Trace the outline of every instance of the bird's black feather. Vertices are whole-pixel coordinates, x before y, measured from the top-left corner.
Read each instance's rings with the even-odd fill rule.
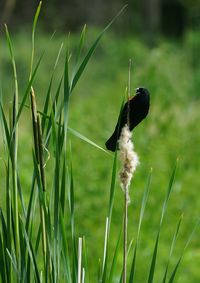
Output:
[[[150,102],[150,95],[148,90],[140,87],[141,88],[137,88],[136,95],[128,100],[125,104],[119,116],[117,124],[113,133],[111,137],[107,140],[105,144],[107,149],[112,151],[114,152],[117,148],[117,143],[121,133],[122,128],[127,124],[128,125],[130,130],[132,131],[147,115],[149,110]]]

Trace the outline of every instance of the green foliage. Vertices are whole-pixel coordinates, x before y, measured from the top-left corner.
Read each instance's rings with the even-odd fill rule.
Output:
[[[134,133],[135,145],[142,161],[134,180],[129,218],[129,238],[130,245],[128,259],[129,282],[175,282],[178,268],[191,238],[187,241],[198,215],[194,210],[199,204],[196,192],[200,164],[196,157],[200,151],[195,145],[199,135],[196,120],[198,116],[199,96],[190,89],[197,89],[191,71],[193,67],[185,52],[191,52],[190,45],[197,40],[189,35],[181,49],[179,44],[162,42],[155,48],[149,49],[136,38],[116,38],[111,32],[106,38],[101,37],[110,25],[100,34],[93,30],[91,36],[97,38],[87,47],[85,26],[80,36],[70,36],[63,52],[63,38],[59,36],[49,41],[44,34],[38,38],[38,46],[35,42],[35,33],[40,7],[39,5],[34,21],[32,36],[32,47],[25,34],[11,39],[7,29],[6,36],[11,60],[2,46],[1,69],[1,87],[2,97],[0,107],[1,137],[1,169],[6,173],[0,179],[1,189],[0,234],[0,273],[2,282],[77,282],[80,274],[85,274],[85,282],[117,282],[121,282],[122,264],[122,192],[118,190],[117,175],[118,168],[117,153],[113,156],[105,151],[102,145],[114,126],[127,79],[127,58],[134,55],[133,88],[143,83],[150,89],[152,102],[150,116]],[[183,269],[179,275],[181,282],[197,282],[200,256],[196,251],[196,240],[190,250],[196,254],[196,260],[191,264],[187,253],[184,264],[194,275],[189,277]],[[175,179],[176,168],[172,169],[175,156],[179,154],[182,158],[181,168]],[[78,246],[79,237],[83,238],[82,262],[80,270],[80,250]],[[10,114],[7,106],[9,99],[8,93],[14,93]],[[163,188],[171,171],[172,173],[166,194]],[[20,50],[20,38],[28,42],[25,49]],[[12,63],[14,87],[11,82],[10,60]],[[90,61],[92,54],[102,40],[94,59]],[[30,71],[27,67],[28,53],[31,57]],[[188,216],[179,218],[184,207]],[[148,176],[149,166],[153,166],[155,171]],[[140,189],[145,183],[144,179],[148,179],[145,190]],[[37,52],[42,49],[46,50],[40,56]],[[200,71],[198,61],[194,69]],[[168,247],[173,234],[171,248]],[[11,44],[16,41],[16,47]],[[184,223],[181,228],[182,218]]]

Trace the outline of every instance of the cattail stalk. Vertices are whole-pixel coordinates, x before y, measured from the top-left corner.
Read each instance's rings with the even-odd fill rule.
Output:
[[[37,113],[37,107],[35,98],[35,94],[33,88],[31,87],[30,95],[31,101],[31,106],[32,120],[33,130],[34,146],[37,163],[39,167],[41,181],[44,200],[44,206],[46,205],[45,186],[44,162],[44,156],[42,140],[41,124],[40,121],[39,116]],[[39,202],[40,208],[40,214],[42,230],[42,245],[43,253],[44,265],[44,269],[46,268],[47,248],[47,243],[46,238],[47,240],[46,231],[46,226],[45,221],[44,208],[42,203],[41,201]]]
[[[123,283],[126,283],[127,271],[127,244],[128,224],[128,206],[130,202],[129,189],[133,174],[136,169],[137,165],[139,164],[138,157],[135,151],[134,150],[134,146],[131,140],[132,135],[129,129],[130,109],[129,101],[130,97],[130,82],[131,64],[131,60],[129,60],[129,65],[128,88],[128,106],[127,119],[127,123],[122,129],[119,141],[120,158],[122,163],[122,167],[119,175],[121,183],[121,187],[124,193],[124,222],[123,233],[124,237],[123,244]]]
[[[121,187],[124,193],[124,230],[123,228],[124,234],[123,255],[123,283],[126,283],[126,277],[127,255],[127,241],[128,219],[128,206],[130,202],[129,189],[133,174],[138,164],[139,163],[137,154],[134,150],[134,146],[131,140],[132,135],[127,125],[125,125],[122,129],[122,130],[119,141],[120,158],[122,163],[122,167],[119,175],[120,177]]]

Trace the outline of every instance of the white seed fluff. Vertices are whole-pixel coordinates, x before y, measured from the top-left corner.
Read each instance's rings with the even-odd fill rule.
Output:
[[[119,139],[119,143],[120,159],[122,163],[122,167],[119,174],[122,189],[126,194],[130,203],[129,191],[129,188],[133,174],[136,169],[136,168],[139,163],[138,155],[137,154],[134,150],[134,145],[132,141],[131,140],[132,135],[127,124],[122,128],[121,134]]]

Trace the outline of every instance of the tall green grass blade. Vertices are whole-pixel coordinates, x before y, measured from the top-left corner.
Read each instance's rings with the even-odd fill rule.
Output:
[[[7,229],[7,248],[10,252],[11,251],[12,243],[12,238],[11,215],[11,206],[12,206],[11,202],[11,198],[10,179],[10,165],[9,156],[8,159],[6,169],[6,211]],[[5,253],[7,265],[7,276],[8,282],[12,281],[12,268],[10,260],[8,258],[7,253]]]
[[[36,176],[37,183],[39,196],[39,200],[40,216],[41,231],[42,237],[42,248],[43,254],[44,268],[45,270],[46,262],[47,248],[47,244],[46,239],[47,241],[46,230],[46,224],[45,220],[46,210],[45,191],[43,190],[43,186],[39,169],[39,166],[36,159],[36,157],[33,153],[34,168]]]
[[[119,253],[120,244],[122,236],[122,230],[121,228],[118,238],[117,243],[115,248],[115,252],[114,253],[111,267],[109,275],[109,279],[108,282],[110,283],[114,282],[114,273],[116,269],[116,265]]]
[[[62,43],[58,53],[55,63],[53,70],[53,71],[50,81],[47,93],[42,114],[43,114],[42,117],[41,126],[42,124],[42,132],[44,132],[45,124],[47,117],[48,110],[50,103],[50,98],[51,94],[52,86],[54,75],[55,70],[59,60],[63,46],[63,45]]]
[[[40,13],[42,2],[43,1],[40,1],[36,11],[35,16],[33,21],[32,34],[32,43],[31,58],[30,68],[30,72],[29,81],[32,75],[33,63],[34,59],[35,47],[35,33],[38,20],[38,18]]]
[[[162,211],[160,222],[160,227],[162,224],[163,220],[166,210],[167,205],[171,192],[174,181],[177,168],[178,160],[177,158],[177,160],[172,173],[168,187],[167,193],[165,198],[163,206]]]
[[[64,269],[66,278],[66,282],[72,283],[71,272],[70,263],[70,259],[68,249],[68,243],[66,234],[65,229],[64,222],[65,224],[64,214],[60,213],[61,227],[62,242],[63,250],[62,248],[62,253],[64,260]]]
[[[7,248],[6,250],[7,254],[10,259],[14,270],[16,275],[18,274],[18,271],[16,259],[13,253],[11,253]]]
[[[166,283],[166,280],[168,272],[170,260],[175,246],[176,242],[179,232],[180,227],[182,220],[183,216],[182,218],[182,214],[178,222],[173,238],[171,246],[168,260],[165,271],[162,283]]]
[[[152,173],[152,169],[149,174],[146,186],[143,194],[142,203],[140,211],[139,221],[137,233],[136,241],[133,258],[130,272],[129,283],[133,283],[134,281],[135,276],[136,262],[137,252],[138,244],[140,233],[142,223],[146,206],[149,194],[150,188],[151,179]]]
[[[66,153],[66,148],[67,134],[68,118],[69,100],[70,91],[69,84],[69,72],[68,68],[69,52],[67,48],[65,60],[64,77],[64,146],[65,146],[64,150]]]
[[[0,268],[1,266],[0,270],[1,282],[3,282],[7,283],[6,268],[5,258],[4,251],[4,246],[5,246],[2,239],[1,232],[0,234]]]
[[[79,43],[76,51],[75,58],[74,67],[72,73],[72,78],[74,77],[76,73],[79,66],[78,66],[80,59],[80,58],[84,44],[85,38],[86,29],[86,25],[83,26],[85,27],[83,27],[79,41]]]
[[[95,143],[86,137],[75,130],[69,127],[67,127],[68,131],[74,135],[75,136],[91,145],[110,155],[111,155],[110,153]]]
[[[20,105],[16,119],[16,123],[17,123],[21,115],[21,114],[26,102],[26,100],[30,92],[31,88],[32,85],[34,80],[39,67],[42,59],[44,55],[44,52],[39,59],[34,70],[32,75],[30,79],[24,94],[22,99],[22,103],[21,101]],[[13,130],[15,129],[16,125],[15,126]]]
[[[151,264],[149,273],[148,282],[148,283],[152,283],[153,281],[155,269],[156,261],[157,257],[157,253],[159,241],[160,234],[163,220],[164,216],[166,212],[167,205],[172,189],[172,187],[174,180],[177,167],[177,164],[178,160],[177,160],[175,165],[169,182],[168,189],[166,193],[166,194],[163,205],[161,215],[160,223],[158,231],[154,248]]]
[[[77,273],[78,267],[77,252],[76,248],[75,233],[74,213],[74,188],[73,173],[72,164],[71,162],[70,177],[70,196],[69,194],[70,202],[70,215],[71,229],[72,247],[72,254],[73,252],[72,261],[72,266],[73,282],[77,282]]]
[[[31,187],[30,196],[28,204],[28,207],[26,217],[26,224],[25,226],[27,233],[29,229],[29,226],[31,226],[33,218],[34,213],[34,209],[33,205],[35,188],[35,172],[33,175]]]
[[[9,151],[10,149],[10,137],[9,128],[6,118],[3,108],[2,102],[0,100],[0,108],[1,122],[3,129],[5,133],[5,140],[7,144]]]
[[[14,77],[15,89],[15,95],[17,100],[18,100],[18,87],[17,73],[15,61],[13,50],[12,44],[9,32],[7,26],[8,25],[5,25],[6,33],[6,38],[8,45],[10,53],[10,54],[12,65]],[[18,101],[17,102],[16,100],[16,104],[18,107]]]
[[[23,227],[24,228],[23,232],[25,239],[28,251],[32,265],[32,269],[33,267],[36,282],[39,283],[41,282],[40,278],[39,271],[37,264],[37,261],[33,250],[32,245],[26,232],[25,228]]]
[[[41,178],[42,186],[44,193],[46,190],[46,182],[45,171],[44,154],[44,149],[43,144],[42,133],[40,117],[37,113],[37,121],[38,143],[39,162],[40,170],[40,174]]]
[[[20,246],[20,254],[23,255],[20,259],[21,259],[20,266],[21,270],[20,271],[20,280],[22,283],[26,274],[26,242],[24,240],[23,230],[22,226],[23,226],[22,220],[23,219],[19,218],[19,230]]]
[[[55,240],[57,240],[58,230],[58,222],[59,216],[58,218],[59,208],[59,201],[60,191],[59,193],[60,185],[60,180],[59,182],[60,176],[60,167],[59,156],[56,156],[56,158],[55,163],[56,161],[55,169],[54,186],[54,230]]]
[[[66,162],[65,157],[63,161],[62,176],[61,185],[60,200],[61,209],[63,214],[64,214],[65,208],[65,203],[66,195],[65,197],[66,187]]]
[[[68,198],[69,202],[70,218],[71,231],[72,247],[72,280],[73,282],[77,282],[78,261],[75,235],[75,230],[74,211],[74,207],[75,203],[74,196],[74,186],[73,171],[72,160],[71,145],[70,147],[70,156],[69,154],[70,159],[70,163],[69,182],[70,180],[69,187],[69,194]]]
[[[77,50],[76,59],[75,61],[75,65],[77,65],[79,61],[82,50],[84,45],[85,39],[86,29],[86,25],[84,25],[80,38],[79,43]]]
[[[126,4],[117,14],[109,23],[105,28],[100,34],[92,45],[89,50],[79,67],[75,75],[72,79],[72,81],[70,87],[70,93],[72,92],[74,88],[82,74],[89,61],[99,42],[104,34],[110,27],[113,23],[125,9],[127,6]]]
[[[159,231],[157,235],[154,249],[152,259],[149,273],[148,282],[148,283],[152,283],[153,281],[155,269],[156,262],[157,258],[157,253],[159,240],[160,232],[160,228]]]
[[[10,273],[9,266],[7,264],[7,258],[5,252],[6,254],[6,248],[9,248],[9,240],[8,231],[6,223],[2,210],[0,208],[0,212],[1,226],[2,227],[0,235],[1,239],[1,254],[0,252],[1,257],[0,262],[1,260],[2,265],[0,265],[0,267],[3,266],[0,269],[4,275],[4,277],[5,277],[7,273],[7,279],[9,276],[9,271]]]
[[[109,225],[110,221],[108,217],[106,219],[105,233],[104,242],[104,249],[102,265],[102,283],[105,283],[107,279],[107,271],[108,255],[108,250],[109,234]]]
[[[22,192],[21,181],[20,183],[19,173],[17,176],[17,182],[19,197],[22,208],[23,216],[25,217],[27,212],[26,211],[26,206],[24,201],[24,197]]]
[[[70,167],[70,182],[69,199],[69,204],[70,212],[71,228],[72,240],[74,240],[74,188],[73,173],[72,162],[70,165],[71,169]]]
[[[109,206],[108,211],[108,217],[110,220],[111,222],[112,217],[112,213],[114,201],[115,186],[116,182],[116,178],[117,164],[117,151],[115,151],[114,159],[113,163],[112,172],[111,180],[110,191]]]
[[[38,230],[36,234],[37,234],[36,238],[34,251],[36,255],[37,255],[39,247],[41,236],[42,231],[41,224],[40,222],[38,229]]]
[[[85,271],[85,282],[89,283],[90,281],[89,271],[88,258],[88,253],[87,249],[86,240],[84,236],[83,238],[83,258],[85,269],[84,267]]]
[[[144,193],[143,195],[141,208],[140,213],[138,228],[137,235],[137,239],[138,241],[140,232],[143,219],[146,206],[149,194],[151,181],[152,173],[152,168],[149,174],[145,190],[144,189]]]
[[[18,150],[18,129],[17,125],[18,105],[18,83],[16,66],[11,39],[8,30],[7,26],[5,24],[6,32],[6,38],[8,45],[9,48],[12,65],[14,78],[14,86],[15,84],[14,91],[13,105],[12,114],[12,134],[10,142],[10,146],[12,146],[11,161],[12,159],[12,168],[13,190],[13,204],[14,210],[13,212],[14,214],[15,230],[14,230],[16,242],[16,247],[15,245],[16,251],[17,260],[18,262],[20,256],[19,251],[19,247],[20,243],[19,238],[19,229],[18,208],[18,184],[17,180]]]
[[[53,80],[53,74],[50,80],[49,86],[47,92],[44,106],[43,110],[42,114],[43,113],[41,122],[42,128],[42,132],[44,132],[45,124],[47,117],[48,110],[50,102],[50,98],[52,86]]]
[[[50,119],[49,120],[47,127],[45,138],[45,146],[47,146],[50,138],[51,132],[52,123],[51,119],[52,115],[57,117],[56,112],[55,114],[56,110],[54,109],[56,109],[59,97],[62,84],[63,80],[63,79],[62,77],[59,83],[58,87],[56,91],[56,96],[55,94],[54,100],[52,104],[52,107],[50,116],[47,115],[46,118]],[[44,115],[45,114],[39,111],[37,112],[40,113],[43,117]]]
[[[173,270],[169,279],[168,283],[173,283],[178,269],[184,255],[185,251],[190,243],[192,239],[197,228],[198,226],[199,228],[200,220],[198,220],[193,230],[189,236],[189,237],[183,249],[182,253],[177,262]]]
[[[61,119],[60,117],[57,132],[56,129],[56,122],[52,113],[52,135],[54,151],[55,168],[54,171],[54,189],[53,193],[54,211],[54,252],[53,256],[54,270],[54,276],[55,282],[57,277],[59,265],[59,260],[60,256],[59,255],[60,251],[60,247],[58,238],[59,234],[59,219],[60,199],[60,178],[61,164],[60,166],[61,160],[61,152],[62,144],[61,146],[62,141],[60,139],[61,134],[60,133],[61,123]]]
[[[78,270],[77,272],[78,276],[77,274],[78,279],[77,283],[81,283],[82,273],[82,239],[80,236],[78,239]]]

